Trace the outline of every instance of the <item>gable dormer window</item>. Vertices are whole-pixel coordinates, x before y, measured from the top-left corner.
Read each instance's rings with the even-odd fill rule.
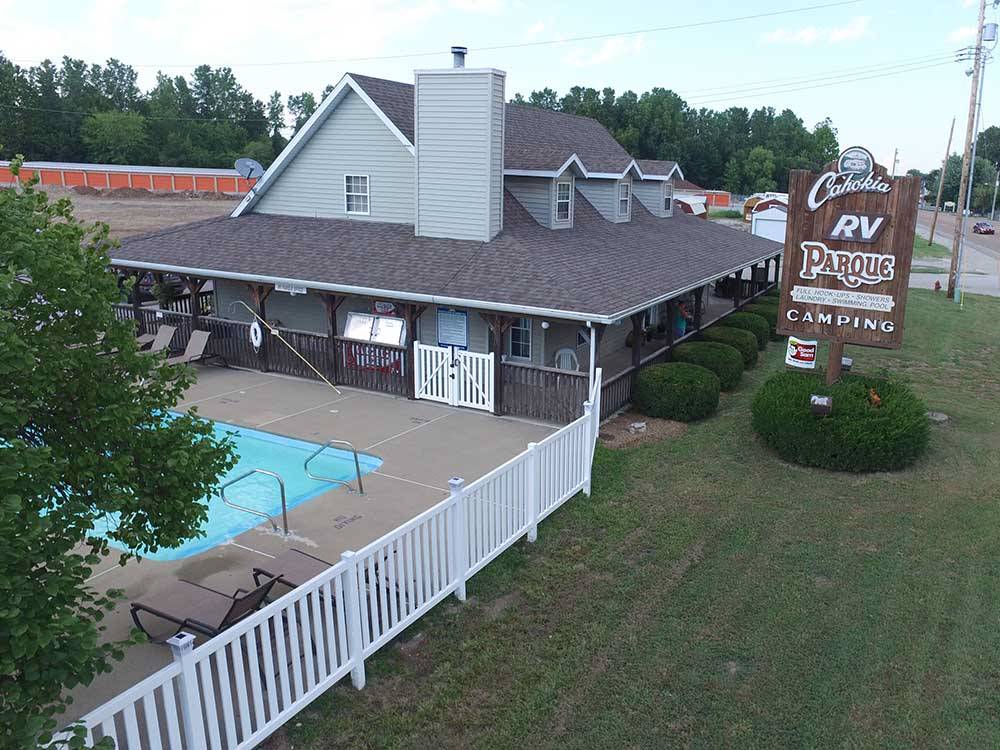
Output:
[[[572,181],[559,181],[556,186],[556,213],[555,220],[558,222],[567,222],[571,220],[572,200]]]
[[[363,215],[370,215],[369,179],[368,175],[345,175],[345,210],[346,214]]]
[[[673,191],[673,185],[671,181],[665,181],[663,184],[663,202],[662,209],[665,215],[672,215]]]
[[[621,182],[618,187],[618,208],[617,215],[620,217],[624,217],[629,216],[631,195],[630,184],[626,182]]]

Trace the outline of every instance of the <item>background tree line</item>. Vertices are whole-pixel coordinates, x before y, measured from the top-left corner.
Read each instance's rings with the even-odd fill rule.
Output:
[[[992,126],[979,133],[977,144],[977,155],[975,163],[971,201],[972,210],[984,214],[991,210],[1000,157],[1000,127]],[[950,201],[957,203],[961,174],[962,158],[961,154],[953,153],[948,158],[941,199],[942,203]],[[941,169],[937,168],[927,173],[914,169],[908,170],[908,174],[922,176],[924,186],[927,191],[926,201],[933,205],[941,177]]]
[[[511,101],[597,118],[631,154],[640,159],[670,159],[680,163],[687,179],[706,188],[721,188],[740,194],[772,190],[787,191],[788,170],[798,168],[817,169],[839,155],[837,132],[828,118],[809,129],[791,109],[785,109],[778,113],[771,107],[750,110],[740,107],[731,107],[721,111],[691,107],[675,92],[660,87],[639,95],[629,90],[617,96],[613,88],[596,89],[574,86],[563,97],[550,88],[534,91],[526,98],[519,94]]]
[[[284,97],[276,90],[266,102],[256,98],[240,84],[230,67],[197,66],[189,77],[158,73],[154,87],[143,93],[137,85],[138,75],[133,67],[111,58],[102,66],[67,57],[58,66],[47,59],[35,67],[20,67],[0,53],[0,158],[9,159],[18,152],[30,160],[210,167],[231,167],[236,158],[248,155],[268,165],[286,144],[287,116],[297,129],[316,109],[316,99],[310,91]]]

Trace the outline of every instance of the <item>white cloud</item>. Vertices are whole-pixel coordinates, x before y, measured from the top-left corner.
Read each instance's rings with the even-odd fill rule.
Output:
[[[782,27],[766,33],[762,37],[764,42],[772,44],[790,44],[804,46],[812,46],[820,43],[835,44],[859,40],[870,33],[870,16],[858,16],[853,18],[843,26],[826,28],[822,27],[810,26],[788,29]]]
[[[450,0],[449,4],[451,8],[467,13],[473,14],[492,15],[499,15],[504,12],[506,4],[504,0]]]
[[[545,22],[539,21],[529,27],[526,32],[526,37],[529,39],[535,39],[545,30],[546,26]]]
[[[640,34],[633,37],[615,37],[605,40],[598,48],[578,47],[565,56],[564,63],[576,67],[591,67],[606,64],[629,55],[638,53],[644,48],[644,35]]]
[[[949,33],[947,38],[949,42],[961,42],[974,40],[976,35],[976,26],[962,26]]]

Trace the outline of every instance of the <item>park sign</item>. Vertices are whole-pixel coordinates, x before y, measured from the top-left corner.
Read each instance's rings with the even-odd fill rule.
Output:
[[[919,177],[889,177],[867,149],[851,146],[819,175],[802,169],[790,172],[788,213],[777,332],[804,339],[824,339],[831,342],[831,370],[837,375],[844,343],[885,348],[898,348],[902,343],[903,319],[912,255],[920,186]]]

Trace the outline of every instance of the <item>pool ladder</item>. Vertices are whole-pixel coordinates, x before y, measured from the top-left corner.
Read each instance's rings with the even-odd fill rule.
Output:
[[[323,444],[306,459],[303,464],[306,475],[310,479],[318,481],[324,481],[345,486],[350,493],[354,491],[349,482],[342,479],[313,474],[309,469],[309,463],[322,453],[327,447],[338,445],[345,446],[349,448],[353,454],[356,472],[358,490],[358,494],[364,496],[364,492],[360,467],[359,454],[353,444],[347,441],[332,439]]]
[[[285,484],[281,477],[275,472],[259,468],[254,468],[243,474],[226,482],[219,487],[219,495],[225,505],[266,519],[271,525],[274,531],[280,530],[272,517],[261,511],[234,503],[226,497],[225,489],[255,474],[264,474],[277,480],[280,490],[284,536],[289,534],[288,525]]]

